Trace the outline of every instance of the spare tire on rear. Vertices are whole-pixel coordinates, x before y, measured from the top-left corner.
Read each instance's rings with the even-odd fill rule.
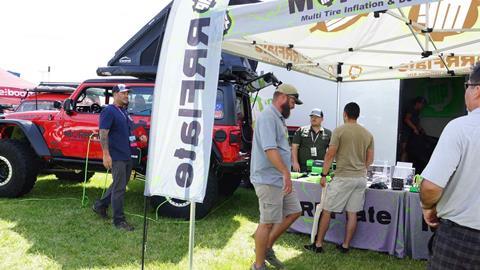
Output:
[[[158,215],[167,217],[185,219],[185,220],[189,219],[190,215],[190,202],[171,198],[166,198],[162,196],[151,196],[150,201],[152,206]],[[206,216],[210,212],[218,198],[218,178],[212,173],[210,173],[209,176],[205,195],[203,203],[197,203],[195,210],[196,215],[196,219],[200,219]]]

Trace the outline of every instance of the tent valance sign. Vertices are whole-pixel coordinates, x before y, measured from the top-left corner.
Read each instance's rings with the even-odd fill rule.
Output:
[[[403,1],[369,1],[275,0],[266,2],[228,8],[227,18],[231,22],[223,43],[223,49],[228,52],[329,80],[336,81],[355,81],[449,76],[467,74],[474,63],[480,59],[480,39],[477,34],[480,30],[479,12],[480,0]]]

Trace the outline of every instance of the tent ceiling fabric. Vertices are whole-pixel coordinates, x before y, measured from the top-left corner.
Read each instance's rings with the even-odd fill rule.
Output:
[[[355,81],[428,77],[436,77],[465,74],[469,73],[471,65],[480,60],[480,27],[479,12],[480,0],[441,0],[417,5],[355,15],[308,24],[262,33],[231,38],[226,34],[223,46],[225,51],[308,74],[330,80]],[[248,16],[247,8],[254,10],[268,2],[237,7],[243,9],[242,16]],[[270,23],[283,18],[270,18]],[[235,14],[234,6],[228,14]],[[233,22],[238,18],[233,17]],[[313,1],[324,2],[320,0]]]

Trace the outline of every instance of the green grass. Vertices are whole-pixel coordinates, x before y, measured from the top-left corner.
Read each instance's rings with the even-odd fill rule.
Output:
[[[87,194],[90,199],[88,207],[81,208],[82,185],[61,182],[50,176],[39,178],[32,192],[20,199],[0,199],[0,269],[139,269],[141,262],[143,195],[143,183],[135,180],[129,184],[125,203],[128,220],[137,228],[134,232],[126,233],[114,229],[112,225],[96,217],[90,209],[91,204],[96,197],[100,196],[105,178],[103,174],[96,174],[87,187]],[[255,230],[258,217],[257,198],[252,190],[239,189],[232,198],[219,205],[207,218],[196,223],[194,262],[195,269],[248,269],[254,259],[254,241],[250,236]],[[338,253],[332,244],[327,244],[326,253],[319,255],[303,251],[303,245],[309,241],[309,236],[287,233],[280,238],[275,247],[278,257],[283,260],[289,269],[425,269],[425,262],[412,260],[408,258],[400,259],[388,255],[375,252],[355,249],[346,255]],[[188,269],[188,222],[162,218],[155,222],[149,221],[148,239],[146,258],[146,269]],[[155,219],[155,214],[151,210],[148,217]]]

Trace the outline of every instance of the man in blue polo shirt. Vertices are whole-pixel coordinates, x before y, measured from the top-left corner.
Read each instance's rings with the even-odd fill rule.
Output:
[[[125,217],[123,209],[125,190],[132,171],[131,150],[131,145],[135,143],[135,137],[133,134],[133,122],[126,110],[129,102],[129,90],[124,84],[120,84],[112,88],[114,103],[102,110],[99,123],[100,135],[100,140],[103,153],[103,164],[107,169],[111,169],[112,173],[113,182],[100,200],[97,200],[93,206],[93,211],[103,218],[107,219],[107,208],[111,203],[113,211],[113,223],[116,228],[128,231],[133,231],[134,227],[127,223]],[[146,137],[140,140],[145,141]]]

